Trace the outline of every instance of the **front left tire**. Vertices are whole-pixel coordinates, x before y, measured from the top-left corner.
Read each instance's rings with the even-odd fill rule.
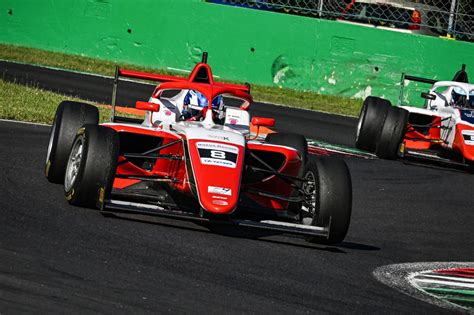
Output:
[[[402,141],[405,134],[408,120],[408,112],[404,109],[397,107],[393,107],[388,110],[385,118],[382,128],[381,128],[375,153],[379,158],[392,159],[396,159],[398,156],[398,152],[400,144]]]
[[[104,201],[109,198],[116,170],[119,153],[119,137],[116,131],[107,127],[95,125],[86,125],[79,129],[75,138],[69,155],[64,182],[64,191],[67,199],[70,204],[81,207],[103,209]]]

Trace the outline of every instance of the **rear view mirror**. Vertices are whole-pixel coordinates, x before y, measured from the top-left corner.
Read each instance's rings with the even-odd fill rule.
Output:
[[[424,92],[422,92],[421,95],[422,98],[429,100],[434,100],[436,99],[436,95]]]
[[[258,126],[273,127],[274,127],[275,123],[275,119],[271,118],[255,117],[253,117],[251,121],[252,125]]]
[[[159,111],[160,105],[158,104],[146,102],[141,101],[137,101],[135,107],[138,109],[143,110],[156,112]]]

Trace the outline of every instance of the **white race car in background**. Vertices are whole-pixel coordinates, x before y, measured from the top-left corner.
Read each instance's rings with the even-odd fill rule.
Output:
[[[391,106],[390,100],[369,96],[364,102],[359,119],[356,136],[356,147],[375,153],[380,158],[394,159],[398,157],[413,157],[434,160],[452,164],[468,166],[472,171],[474,167],[474,84],[469,84],[464,64],[462,69],[457,73],[452,81],[437,81],[404,75],[402,79],[433,84],[429,91],[420,95],[426,100],[423,108],[408,106]]]

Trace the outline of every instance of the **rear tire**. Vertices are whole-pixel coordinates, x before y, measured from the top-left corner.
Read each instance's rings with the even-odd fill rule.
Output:
[[[387,112],[391,107],[390,101],[377,97],[368,96],[365,100],[361,109],[359,120],[356,131],[355,144],[357,148],[371,152],[375,151],[377,143],[377,138],[382,127],[385,116]]]
[[[49,182],[60,184],[64,182],[64,177],[70,150],[78,129],[85,124],[93,124],[97,125],[99,120],[99,113],[96,107],[88,104],[70,101],[62,101],[59,105],[57,109],[51,130],[47,153],[45,168],[45,175]]]
[[[323,244],[333,244],[343,241],[347,233],[350,223],[352,204],[352,187],[350,173],[346,164],[343,160],[331,157],[321,157],[309,161],[305,168],[304,177],[309,181],[304,183],[302,188],[310,199],[306,201],[311,204],[313,214],[302,211],[302,215],[310,214],[307,218],[302,218],[303,223],[315,226],[329,227],[329,234],[328,238],[320,237],[312,237],[307,241]]]
[[[104,200],[109,198],[112,187],[119,154],[119,137],[116,131],[107,127],[95,125],[86,125],[79,129],[72,146],[68,161],[64,183],[64,189],[66,197],[69,203],[76,206],[91,208],[103,209]]]
[[[398,155],[399,146],[405,133],[408,120],[408,112],[401,108],[397,107],[393,107],[388,110],[386,115],[385,120],[381,129],[378,142],[376,149],[376,155],[381,158],[390,159],[396,159]]]

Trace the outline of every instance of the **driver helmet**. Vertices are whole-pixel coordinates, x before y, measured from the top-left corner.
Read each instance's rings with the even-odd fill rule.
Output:
[[[469,101],[467,101],[466,93],[465,93],[464,89],[463,89],[459,87],[454,87],[451,94],[452,94],[452,102],[454,106],[463,107],[474,107],[474,91],[469,92]]]
[[[208,107],[208,101],[206,97],[200,92],[196,90],[189,90],[184,98],[183,105],[184,103],[182,114],[185,120],[193,117],[199,114],[203,109]],[[222,95],[218,95],[212,102],[212,109],[217,112],[219,120],[223,117],[219,117],[223,114],[223,99]]]

